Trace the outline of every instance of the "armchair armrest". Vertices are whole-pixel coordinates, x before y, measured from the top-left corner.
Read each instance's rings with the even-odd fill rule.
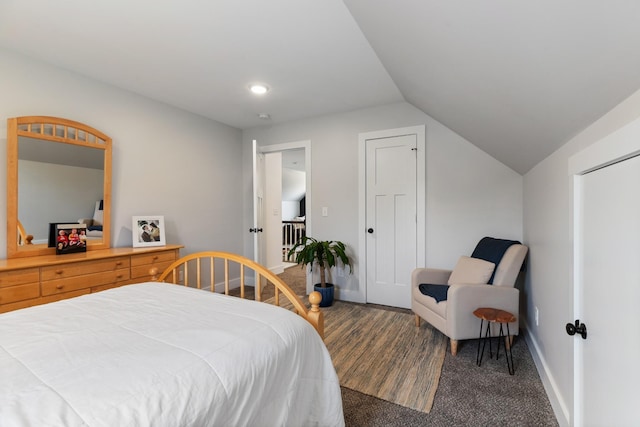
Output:
[[[439,269],[429,268],[417,268],[412,271],[411,279],[412,287],[418,287],[421,283],[434,284],[447,284],[450,275],[452,271],[450,270]]]
[[[477,338],[479,331],[479,320],[473,315],[473,311],[481,307],[488,307],[505,310],[518,316],[519,310],[519,290],[516,288],[488,285],[455,284],[448,289],[447,304],[447,313],[446,320],[449,337],[453,339],[464,339]],[[512,334],[517,334],[519,324],[518,320],[510,325]]]

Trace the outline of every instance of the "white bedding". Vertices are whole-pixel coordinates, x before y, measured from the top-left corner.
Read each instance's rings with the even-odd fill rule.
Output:
[[[312,326],[294,313],[268,304],[163,283],[142,283],[0,315],[0,426],[7,426],[306,426],[344,426],[339,382],[326,347]]]

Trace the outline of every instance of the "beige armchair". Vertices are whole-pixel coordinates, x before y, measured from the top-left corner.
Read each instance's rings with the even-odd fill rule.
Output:
[[[518,334],[519,326],[519,291],[514,285],[522,266],[528,250],[526,246],[516,243],[507,248],[494,271],[495,263],[462,256],[454,270],[447,270],[427,268],[417,268],[412,273],[412,300],[411,307],[415,315],[416,326],[420,326],[421,317],[450,338],[452,356],[457,354],[459,340],[478,338],[480,333],[480,320],[473,315],[474,310],[481,307],[489,307],[505,310],[514,314],[517,320],[508,326],[512,336],[507,339],[509,346],[514,336]],[[439,302],[433,297],[423,294],[420,290],[420,284],[446,285],[446,299]],[[478,245],[479,247],[488,238],[484,238]],[[497,331],[492,331],[492,336],[497,336]],[[479,250],[477,246],[474,255]]]
[[[95,204],[94,213],[92,218],[81,218],[77,220],[78,223],[87,225],[86,234],[88,238],[102,238],[103,233],[102,229],[103,223],[103,200],[98,200]]]

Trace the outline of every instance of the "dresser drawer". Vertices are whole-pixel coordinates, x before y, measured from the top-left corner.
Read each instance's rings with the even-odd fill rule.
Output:
[[[83,276],[94,273],[105,272],[113,272],[122,269],[128,269],[130,265],[130,261],[128,257],[117,257],[98,260],[78,262],[54,266],[47,266],[42,268],[41,277],[42,281],[54,280],[79,276]]]
[[[87,289],[82,289],[75,291],[51,295],[39,298],[36,301],[38,305],[62,300],[79,296],[84,295],[90,293],[90,289],[86,288]]]
[[[150,272],[151,268],[157,268],[158,272],[158,276],[175,261],[173,260],[168,261],[134,267],[131,268],[131,279],[139,279],[138,282],[143,281],[150,281],[152,276]]]
[[[36,283],[25,284],[13,286],[12,287],[0,288],[0,305],[31,299],[39,297],[40,291],[39,283],[35,282]]]
[[[120,269],[113,271],[106,271],[78,276],[69,277],[61,279],[45,281],[42,282],[42,296],[59,294],[83,289],[87,289],[87,293],[93,287],[127,281],[130,277],[129,269]]]
[[[33,283],[39,283],[39,270],[36,266],[36,268],[32,268],[17,270],[12,270],[4,272],[0,275],[0,288],[22,284]]]
[[[34,298],[19,301],[12,303],[4,304],[0,304],[0,313],[2,313],[25,308],[48,303],[83,295],[89,293],[89,289],[83,289],[81,290],[58,294],[44,297]]]
[[[166,251],[144,254],[133,255],[131,258],[131,266],[136,267],[144,265],[151,266],[157,264],[170,265],[170,263],[176,260],[176,250],[170,250]],[[169,264],[165,263],[169,262]]]

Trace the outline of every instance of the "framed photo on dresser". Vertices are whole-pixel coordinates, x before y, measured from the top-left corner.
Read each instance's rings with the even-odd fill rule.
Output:
[[[82,252],[86,252],[87,248],[87,236],[86,234],[87,228],[86,224],[72,223],[55,223],[55,240],[56,254],[64,254]]]
[[[159,246],[164,246],[166,243],[166,238],[164,222],[164,216],[152,215],[150,216],[132,216],[132,230],[133,246],[136,247]]]

